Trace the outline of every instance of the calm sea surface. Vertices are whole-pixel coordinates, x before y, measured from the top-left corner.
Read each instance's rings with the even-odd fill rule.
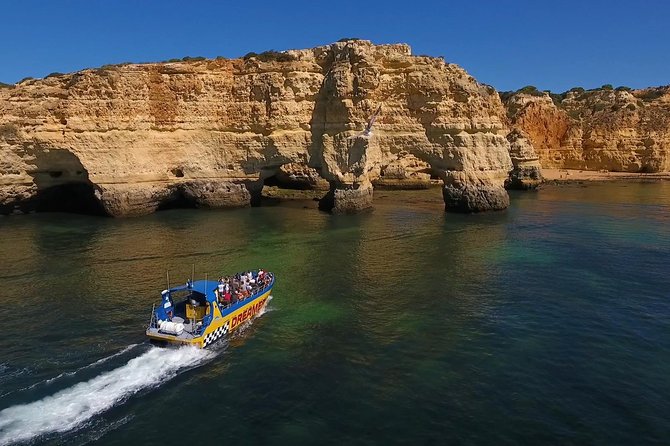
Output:
[[[358,216],[330,216],[301,206],[272,206],[233,211],[172,210],[136,219],[115,219],[51,213],[0,219],[0,443],[133,445],[238,444],[427,444],[536,445],[540,444],[609,445],[669,444],[670,440],[670,183],[548,187],[535,193],[514,194],[508,211],[476,215],[444,215],[439,189],[419,192],[376,192],[376,211]],[[262,266],[276,272],[277,282],[268,311],[235,337],[211,350],[158,349],[145,342],[144,330],[169,268],[172,284],[186,280],[194,263],[198,278]]]

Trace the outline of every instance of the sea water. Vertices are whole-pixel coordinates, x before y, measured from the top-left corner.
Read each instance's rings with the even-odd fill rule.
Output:
[[[0,444],[124,444],[128,445],[239,444],[668,444],[670,425],[670,183],[617,183],[548,187],[536,192],[514,194],[508,211],[473,215],[444,214],[439,190],[376,193],[374,212],[353,216],[333,216],[317,212],[312,205],[272,206],[230,211],[171,210],[128,220],[64,214],[45,214],[0,218]],[[144,331],[170,271],[171,286],[186,281],[194,264],[196,279],[260,267],[276,272],[277,280],[269,310],[234,337],[208,350],[154,348],[145,342]]]

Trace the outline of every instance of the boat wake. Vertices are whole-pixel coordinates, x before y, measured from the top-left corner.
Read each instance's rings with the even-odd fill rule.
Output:
[[[140,344],[132,344],[109,356],[100,359],[92,363],[72,371],[62,373],[54,377],[45,380],[40,382],[35,383],[27,387],[21,389],[18,391],[28,390],[32,389],[41,385],[47,385],[52,383],[62,378],[67,377],[73,376],[80,372],[100,365],[112,359],[122,355],[128,352]]]
[[[166,349],[151,347],[148,351],[128,361],[125,365],[103,373],[88,381],[82,382],[34,402],[12,406],[0,411],[0,445],[26,441],[47,434],[70,431],[82,425],[94,416],[103,412],[124,401],[133,395],[143,390],[157,387],[184,371],[197,367],[207,362],[217,355],[215,351],[184,347],[176,349]]]

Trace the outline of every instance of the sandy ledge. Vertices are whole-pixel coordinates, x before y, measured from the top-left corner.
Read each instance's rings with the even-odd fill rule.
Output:
[[[670,180],[670,172],[648,173],[615,172],[603,171],[592,171],[565,169],[549,169],[543,168],[542,171],[545,181],[561,183],[562,182],[577,182],[590,181],[594,182],[607,181],[653,181]]]

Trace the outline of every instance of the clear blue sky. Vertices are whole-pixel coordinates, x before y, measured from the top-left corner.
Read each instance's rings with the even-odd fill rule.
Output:
[[[516,89],[529,84],[559,92],[577,86],[592,88],[607,83],[637,87],[670,84],[670,0],[613,0],[511,1],[503,0],[415,1],[405,0],[329,1],[249,0],[241,2],[189,0],[59,0],[3,0],[0,30],[0,82],[13,83],[27,76],[42,77],[52,72],[68,72],[110,63],[158,61],[186,56],[237,57],[251,51],[303,48],[326,44],[343,37],[359,37],[378,43],[406,42],[412,46],[414,54],[441,56],[462,66],[478,79],[501,90]]]

